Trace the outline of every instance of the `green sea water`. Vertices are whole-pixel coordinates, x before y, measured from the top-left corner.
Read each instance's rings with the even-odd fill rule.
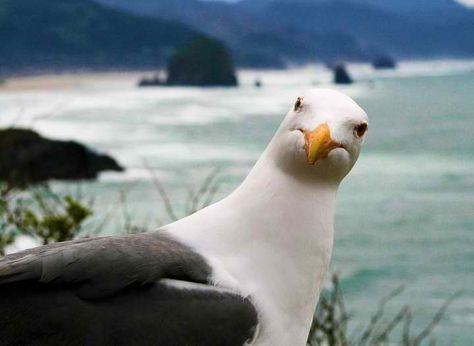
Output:
[[[398,71],[377,72],[364,65],[351,65],[350,70],[357,81],[354,85],[337,88],[353,97],[370,115],[369,133],[358,164],[343,183],[338,196],[335,245],[331,267],[340,274],[348,308],[353,314],[352,329],[366,324],[376,307],[378,299],[402,284],[406,290],[387,306],[387,316],[391,316],[406,303],[412,306],[415,332],[426,325],[444,301],[460,289],[463,294],[452,304],[434,334],[440,345],[470,345],[474,343],[474,62],[452,62],[403,63]],[[178,211],[184,208],[187,191],[198,185],[214,167],[220,167],[218,199],[227,194],[238,185],[263,150],[299,91],[312,87],[332,87],[329,72],[319,66],[285,71],[244,71],[239,74],[242,86],[236,89],[161,88],[157,89],[136,89],[133,81],[93,83],[57,90],[0,92],[0,124],[28,125],[51,137],[76,139],[115,156],[128,170],[123,174],[104,174],[97,182],[80,184],[83,196],[95,199],[96,217],[87,225],[91,230],[107,218],[103,233],[120,233],[124,228],[123,206],[119,201],[120,192],[127,193],[127,209],[137,224],[153,228],[169,221],[145,165],[153,167]],[[54,183],[57,190],[74,191],[78,184]],[[262,79],[263,88],[254,88],[254,78]]]

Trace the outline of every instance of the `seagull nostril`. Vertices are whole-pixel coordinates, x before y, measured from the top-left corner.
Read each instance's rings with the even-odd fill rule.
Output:
[[[367,123],[363,123],[356,126],[355,126],[354,130],[354,134],[358,137],[360,138],[361,137],[367,132],[368,128],[368,127]]]

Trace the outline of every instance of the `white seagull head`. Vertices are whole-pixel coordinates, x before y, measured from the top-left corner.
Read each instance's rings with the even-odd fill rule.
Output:
[[[337,91],[328,89],[312,89],[302,94],[295,100],[294,104],[286,116],[267,150],[277,166],[290,174],[306,177],[320,177],[340,182],[349,172],[357,160],[363,141],[368,129],[368,117],[364,110],[354,101],[349,97]]]

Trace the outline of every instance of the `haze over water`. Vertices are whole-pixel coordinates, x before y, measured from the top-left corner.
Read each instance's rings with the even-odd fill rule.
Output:
[[[404,63],[397,71],[377,72],[364,65],[349,65],[350,71],[358,82],[352,86],[336,87],[352,96],[370,114],[369,134],[359,162],[343,183],[338,196],[335,243],[332,268],[340,273],[348,307],[355,315],[353,326],[365,324],[375,310],[378,299],[403,283],[407,290],[387,307],[392,313],[406,303],[412,304],[416,327],[424,326],[445,300],[458,290],[464,290],[463,295],[453,303],[435,333],[440,345],[470,345],[474,337],[474,138],[474,62]],[[221,167],[219,198],[226,195],[239,184],[263,150],[300,90],[314,86],[332,87],[330,74],[322,67],[315,67],[285,71],[245,71],[240,73],[241,88],[235,89],[161,88],[137,89],[134,78],[90,76],[73,85],[35,90],[0,90],[0,125],[29,125],[45,136],[81,141],[100,151],[110,153],[128,169],[125,174],[105,174],[96,182],[80,184],[85,198],[95,198],[96,217],[88,226],[94,228],[107,216],[110,220],[105,226],[105,233],[120,233],[123,229],[123,215],[119,197],[120,191],[126,191],[128,209],[137,224],[154,228],[169,221],[145,165],[152,166],[179,211],[183,209],[188,187],[196,186],[216,167]],[[54,183],[55,190],[75,191],[77,184]],[[263,88],[254,88],[254,78],[262,79]]]

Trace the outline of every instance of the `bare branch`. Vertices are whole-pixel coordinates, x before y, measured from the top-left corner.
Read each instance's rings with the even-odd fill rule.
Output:
[[[392,291],[386,296],[382,298],[378,304],[378,308],[376,312],[372,317],[367,327],[364,331],[357,345],[364,345],[369,339],[376,325],[384,314],[385,305],[392,299],[403,292],[404,288],[405,287],[401,286]]]
[[[427,337],[441,320],[445,313],[447,309],[451,304],[452,302],[462,295],[462,291],[458,291],[447,300],[444,303],[437,312],[431,322],[414,338],[413,345],[415,346],[420,344],[423,339]]]
[[[221,168],[217,167],[216,166],[206,178],[196,193],[195,193],[191,203],[191,213],[193,213],[199,209],[198,205],[201,200],[206,194],[212,185],[213,182],[216,177],[219,173]]]
[[[174,221],[178,220],[178,218],[174,211],[173,207],[169,198],[166,192],[166,191],[158,178],[155,172],[145,161],[144,164],[146,169],[149,171],[152,178],[152,181],[160,196],[164,204],[168,217]]]
[[[381,332],[379,332],[377,336],[373,338],[371,344],[374,345],[378,345],[382,342],[387,341],[388,337],[388,336],[392,331],[403,319],[406,315],[409,310],[409,306],[404,306],[392,320],[384,326]]]
[[[412,321],[412,314],[410,310],[408,310],[405,316],[405,321],[403,329],[402,340],[402,345],[409,346],[410,346],[410,329]]]

